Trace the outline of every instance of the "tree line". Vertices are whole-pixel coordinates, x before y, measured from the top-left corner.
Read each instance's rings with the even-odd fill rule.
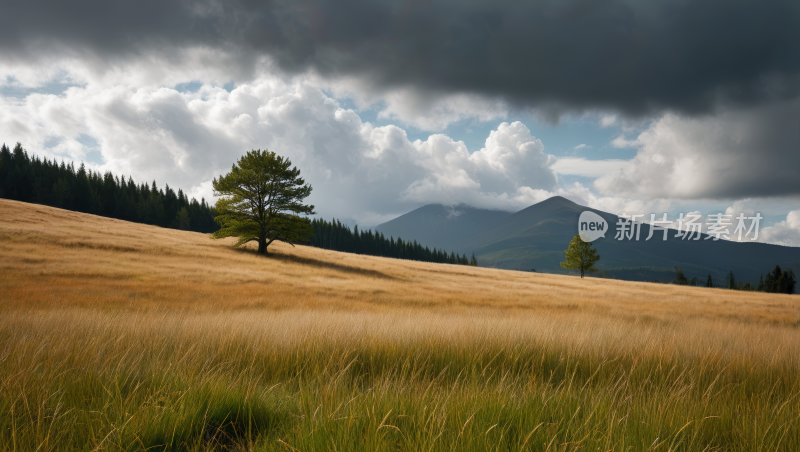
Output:
[[[451,252],[449,254],[444,250],[423,246],[417,242],[404,241],[400,238],[395,239],[391,237],[387,239],[381,232],[369,230],[359,230],[357,224],[352,230],[346,225],[335,219],[329,222],[323,219],[315,219],[311,222],[314,234],[309,241],[309,245],[325,249],[352,253],[421,261],[461,265],[478,266],[477,260],[473,254],[471,258]]]
[[[167,185],[162,189],[157,187],[156,182],[136,184],[131,177],[118,177],[109,172],[102,174],[88,170],[83,163],[76,169],[74,163],[61,163],[36,156],[30,157],[18,142],[12,151],[4,143],[0,148],[0,198],[4,198],[45,205],[129,221],[198,232],[213,232],[220,228],[214,221],[215,211],[203,200],[191,199],[180,189],[176,192]]]
[[[796,278],[792,269],[783,271],[778,264],[775,269],[767,274],[766,278],[762,275],[758,284],[754,284],[749,281],[746,283],[737,280],[732,270],[726,275],[724,285],[715,285],[710,274],[708,276],[704,286],[746,291],[757,291],[771,293],[775,293],[794,294],[796,286]],[[676,271],[676,277],[672,284],[696,286],[700,285],[697,278],[688,279],[679,267],[675,267]]]

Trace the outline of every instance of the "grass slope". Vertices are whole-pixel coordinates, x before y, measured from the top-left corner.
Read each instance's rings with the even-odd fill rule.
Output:
[[[45,207],[0,200],[0,450],[729,450],[800,450],[800,307],[796,297],[441,265],[344,254],[304,247],[275,246],[265,259],[202,235],[128,223]]]

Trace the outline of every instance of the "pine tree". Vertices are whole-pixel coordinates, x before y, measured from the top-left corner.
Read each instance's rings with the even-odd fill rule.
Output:
[[[763,291],[771,293],[780,293],[791,294],[795,292],[796,284],[795,274],[792,269],[783,272],[780,266],[776,265],[775,269],[771,273],[767,273],[763,286]]]
[[[764,291],[770,293],[778,293],[780,288],[779,283],[781,277],[783,273],[779,265],[776,265],[775,269],[771,272],[768,272],[764,281]]]
[[[797,283],[795,275],[792,269],[788,269],[790,270],[783,272],[783,276],[781,286],[782,293],[791,294],[795,293],[796,283]]]
[[[10,151],[4,142],[0,148],[0,197],[5,197],[6,188],[5,184],[8,180],[8,172],[10,171],[11,159],[11,155]]]
[[[314,206],[301,204],[310,194],[312,189],[300,176],[300,170],[291,166],[291,161],[270,151],[253,150],[239,159],[228,174],[212,181],[215,195],[221,196],[216,205],[218,216],[214,219],[223,227],[214,233],[213,238],[240,237],[235,247],[251,241],[258,242],[258,254],[267,254],[267,248],[275,240],[283,241],[291,244],[307,241],[313,234],[313,229],[309,220],[298,215],[314,215]]]
[[[726,280],[725,284],[726,288],[731,289],[736,289],[736,281],[734,273],[731,270],[727,276],[726,274]]]
[[[191,220],[187,209],[185,206],[181,208],[176,217],[177,228],[183,230],[191,230]]]
[[[77,211],[91,213],[92,209],[92,197],[91,188],[89,184],[88,175],[85,168],[85,166],[82,162],[76,175],[77,179],[75,187],[75,207]]]
[[[593,266],[600,258],[596,249],[593,248],[591,242],[584,242],[580,237],[580,235],[576,235],[571,241],[565,253],[566,262],[561,262],[560,265],[563,268],[568,270],[572,269],[579,270],[583,279],[585,271],[593,272],[599,270]]]
[[[674,281],[671,283],[678,285],[689,285],[690,282],[683,272],[679,267],[675,266],[676,273],[676,277]]]

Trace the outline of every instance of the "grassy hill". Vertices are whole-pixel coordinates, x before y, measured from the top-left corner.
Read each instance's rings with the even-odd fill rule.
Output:
[[[272,246],[269,257],[257,257],[251,249],[234,250],[230,241],[213,241],[205,234],[177,231],[0,199],[0,450],[551,450],[800,450],[800,312],[797,297],[443,265],[346,254],[306,247]]]

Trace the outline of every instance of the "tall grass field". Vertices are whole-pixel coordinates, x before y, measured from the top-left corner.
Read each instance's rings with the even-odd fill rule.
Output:
[[[281,244],[271,246],[268,258],[231,248],[232,241],[213,241],[206,235],[153,227],[0,199],[0,451],[162,451],[166,450],[307,451],[501,451],[799,451],[800,443],[800,297],[542,274],[384,259]]]

